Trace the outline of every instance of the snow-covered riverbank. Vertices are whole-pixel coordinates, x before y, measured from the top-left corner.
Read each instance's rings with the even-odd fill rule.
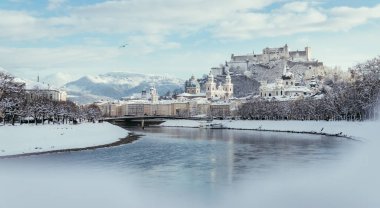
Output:
[[[32,125],[10,126],[0,126],[0,156],[18,155],[21,154],[43,152],[77,148],[83,148],[96,146],[113,143],[118,141],[122,138],[128,137],[128,131],[117,126],[107,123],[85,123],[77,125],[37,125],[39,126]]]
[[[213,123],[221,123],[225,128],[238,129],[256,130],[271,131],[294,132],[303,133],[317,133],[324,134],[345,136],[361,140],[371,138],[369,137],[374,136],[368,133],[373,131],[374,129],[378,128],[378,123],[369,121],[363,122],[330,121],[282,121],[260,120],[214,120]],[[201,121],[191,120],[168,120],[160,125],[162,126],[167,127],[199,127]]]
[[[54,151],[77,148],[85,148],[114,143],[127,136],[129,131],[108,123],[86,123],[78,125],[42,125],[0,126],[0,156],[4,156]],[[234,129],[245,129],[288,132],[311,133],[319,133],[352,137],[352,138],[363,140],[376,137],[373,133],[374,129],[378,128],[378,123],[369,121],[365,122],[347,122],[341,121],[337,122],[325,121],[283,121],[229,120],[217,120],[213,123],[221,123],[224,127]],[[199,127],[200,122],[193,120],[168,120],[160,126],[169,127]]]

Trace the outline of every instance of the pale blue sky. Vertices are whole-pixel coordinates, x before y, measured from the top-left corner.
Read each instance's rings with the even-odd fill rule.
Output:
[[[35,77],[39,74],[43,76],[60,72],[76,77],[88,74],[94,75],[111,71],[126,71],[156,74],[165,74],[186,78],[193,74],[200,76],[208,72],[211,67],[217,66],[230,58],[231,53],[237,54],[258,53],[265,47],[278,47],[287,43],[292,50],[303,49],[306,45],[311,47],[314,58],[324,61],[326,65],[333,66],[337,65],[346,68],[356,63],[380,54],[380,1],[343,1],[314,0],[308,1],[276,0],[123,0],[106,1],[102,0],[2,0],[0,4],[0,66],[19,76]],[[118,47],[125,43],[129,45],[124,48]]]

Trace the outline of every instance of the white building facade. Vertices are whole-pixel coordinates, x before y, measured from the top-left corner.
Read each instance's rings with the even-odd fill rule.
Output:
[[[222,99],[227,100],[233,97],[233,85],[231,81],[231,76],[227,73],[224,84],[220,83],[219,83],[218,87],[214,79],[214,77],[211,71],[210,71],[207,82],[205,83],[206,93],[206,98],[209,99]]]
[[[53,89],[26,89],[26,92],[27,100],[31,100],[39,98],[45,98],[54,101],[60,101],[64,102],[67,101],[67,95],[66,91]]]
[[[287,71],[287,68],[285,64],[283,74],[281,79],[275,79],[277,80],[273,83],[267,83],[267,81],[261,81],[260,83],[259,94],[260,92],[260,97],[267,98],[274,98],[283,99],[296,98],[302,96],[309,96],[314,92],[313,87],[314,89],[317,85],[315,81],[311,82],[310,86],[301,86],[299,80],[295,80],[293,74]]]

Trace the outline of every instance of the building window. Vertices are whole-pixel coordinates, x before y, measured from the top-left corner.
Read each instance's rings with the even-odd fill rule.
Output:
[[[293,82],[291,82],[291,85],[293,85]]]
[[[278,96],[278,91],[276,91],[276,96]]]
[[[271,97],[271,93],[269,93],[269,97]]]
[[[283,91],[281,91],[281,97],[283,95]]]
[[[288,85],[288,82],[286,82],[286,85]]]

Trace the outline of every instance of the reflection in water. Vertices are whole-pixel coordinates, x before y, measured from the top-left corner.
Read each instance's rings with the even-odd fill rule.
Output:
[[[300,167],[309,167],[314,163],[318,164],[337,159],[337,155],[349,144],[348,140],[323,136],[249,131],[225,130],[166,128],[151,128],[143,131],[135,130],[139,134],[145,134],[139,141],[132,144],[111,148],[80,152],[46,155],[20,159],[37,162],[42,161],[81,166],[88,165],[101,169],[105,168],[120,171],[132,172],[145,177],[150,184],[155,182],[182,185],[199,185],[203,189],[208,185],[227,185],[239,180],[239,178],[246,176],[252,177],[267,173],[274,169],[286,169]]]
[[[258,177],[269,172],[274,169],[286,169],[306,166],[312,166],[312,163],[318,164],[327,162],[325,160],[333,160],[337,159],[337,155],[342,151],[349,142],[344,139],[340,139],[322,136],[280,133],[260,132],[229,130],[187,129],[168,128],[166,129],[152,129],[145,131],[146,139],[153,142],[158,140],[161,144],[165,144],[162,150],[169,158],[175,158],[175,162],[169,160],[177,165],[181,173],[187,173],[187,170],[191,170],[191,174],[198,176],[192,180],[209,183],[213,185],[217,185],[230,184],[235,181],[239,181],[241,177],[249,176],[251,178],[255,176]],[[159,166],[163,164],[159,161],[155,160]]]
[[[0,161],[0,167],[11,164],[23,164],[23,168],[40,167],[42,171],[60,169],[91,170],[92,173],[97,174],[112,172],[118,175],[122,181],[133,178],[138,187],[146,188],[155,192],[164,188],[167,193],[195,193],[203,199],[212,197],[230,187],[245,183],[259,181],[269,174],[280,174],[289,170],[299,170],[318,169],[334,162],[342,159],[342,153],[349,151],[347,147],[353,143],[345,139],[314,135],[228,130],[224,130],[169,128],[148,128],[143,131],[135,129],[136,133],[145,135],[134,143],[117,147],[79,152],[44,155]]]

